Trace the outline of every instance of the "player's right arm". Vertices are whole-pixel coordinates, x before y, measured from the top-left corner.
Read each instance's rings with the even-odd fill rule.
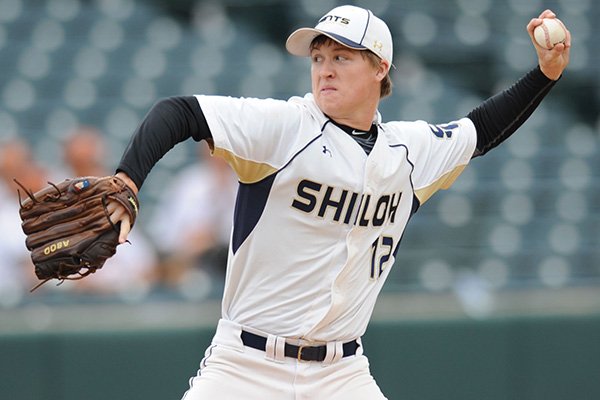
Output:
[[[484,155],[490,150],[494,148],[507,139],[527,120],[556,83],[544,75],[538,66],[525,75],[509,88],[489,98],[470,112],[466,117],[472,121],[475,127],[477,135],[477,145],[473,157]]]
[[[569,61],[571,37],[567,29],[567,39],[565,43],[558,44],[551,50],[545,49],[536,44],[533,34],[535,27],[542,23],[542,18],[553,18],[557,16],[550,10],[546,10],[537,17],[531,20],[527,26],[528,33],[534,45],[538,58],[538,65],[508,89],[490,98],[469,113],[467,117],[473,121],[477,134],[477,145],[474,157],[483,155],[509,137],[527,120],[560,78]]]

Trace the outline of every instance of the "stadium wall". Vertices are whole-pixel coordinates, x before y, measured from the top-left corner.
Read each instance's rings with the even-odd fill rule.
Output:
[[[389,399],[410,400],[435,400],[439,399],[484,400],[526,399],[531,400],[598,400],[600,396],[600,316],[591,316],[499,318],[479,321],[470,319],[389,322],[373,322],[363,340],[370,359],[372,372]],[[190,328],[173,330],[6,334],[0,336],[0,399],[76,400],[139,399],[151,400],[178,399],[187,388],[187,379],[194,374],[213,333],[213,329]]]

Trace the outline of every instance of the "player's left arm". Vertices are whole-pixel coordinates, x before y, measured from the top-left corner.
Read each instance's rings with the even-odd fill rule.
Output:
[[[197,141],[205,140],[210,146],[211,140],[211,133],[199,104],[194,96],[176,96],[162,99],[155,103],[133,134],[116,170],[116,176],[120,178],[137,194],[154,165],[172,148],[179,143],[191,138]],[[109,202],[107,209],[113,224],[120,223],[119,243],[125,242],[131,229],[130,219],[122,206],[115,202]]]
[[[481,156],[507,139],[526,121],[560,78],[569,61],[569,56],[571,44],[571,37],[568,29],[565,43],[559,43],[550,50],[543,48],[536,43],[533,34],[535,27],[541,24],[543,18],[556,18],[555,14],[551,10],[546,10],[537,18],[532,19],[527,26],[527,31],[532,41],[538,57],[538,65],[508,89],[490,98],[470,112],[467,116],[474,123],[477,134],[477,145],[473,157]]]

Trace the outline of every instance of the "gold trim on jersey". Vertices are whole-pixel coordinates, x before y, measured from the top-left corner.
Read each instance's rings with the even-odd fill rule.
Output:
[[[430,185],[426,187],[419,189],[415,190],[415,194],[419,201],[421,205],[425,203],[434,193],[441,189],[447,189],[451,187],[451,186],[462,172],[465,169],[466,165],[460,165],[455,168],[442,176],[437,180]]]
[[[265,163],[261,163],[254,161],[244,159],[237,156],[231,152],[221,148],[215,148],[213,152],[213,156],[218,156],[226,160],[236,173],[241,183],[250,184],[258,182],[277,171],[277,169],[272,166]]]

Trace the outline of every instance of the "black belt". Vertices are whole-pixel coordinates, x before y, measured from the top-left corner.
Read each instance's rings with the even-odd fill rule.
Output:
[[[305,361],[322,361],[326,358],[327,346],[323,345],[319,346],[297,346],[289,343],[285,343],[284,352],[285,356]],[[259,350],[265,351],[266,349],[267,338],[245,331],[241,331],[241,338],[244,345]],[[343,344],[343,357],[354,355],[359,346],[358,341],[354,340]]]

